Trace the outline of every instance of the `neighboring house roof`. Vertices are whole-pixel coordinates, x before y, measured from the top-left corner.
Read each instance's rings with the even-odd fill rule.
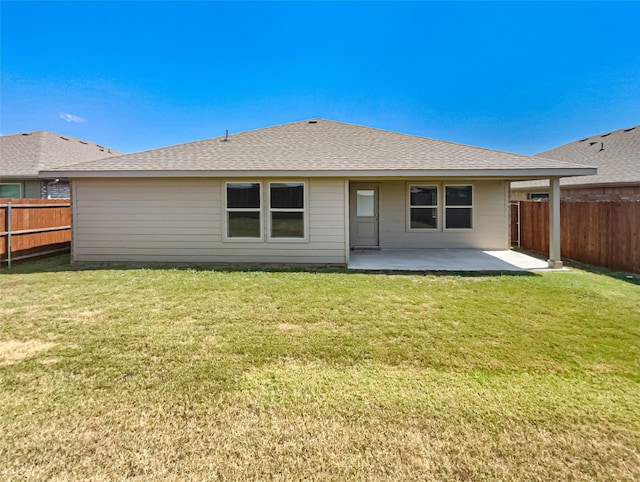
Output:
[[[593,186],[615,184],[623,185],[640,184],[640,125],[618,130],[581,139],[535,155],[536,156],[568,162],[573,162],[597,167],[597,174],[575,178],[565,178],[561,180],[561,186]],[[548,181],[531,181],[512,183],[512,189],[523,190],[538,187],[548,187]]]
[[[320,119],[313,119],[251,131],[194,142],[65,167],[54,171],[70,177],[100,177],[104,176],[137,177],[148,176],[157,177],[206,175],[210,176],[289,175],[320,176],[364,176],[368,175],[389,176],[417,175],[430,176],[468,176],[472,174],[479,177],[500,176],[508,175],[522,178],[543,177],[547,175],[578,175],[596,172],[582,166],[486,149],[355,125]]]
[[[37,178],[39,171],[79,162],[94,160],[122,154],[120,152],[86,141],[45,131],[38,131],[20,134],[0,136],[0,177],[5,178]]]

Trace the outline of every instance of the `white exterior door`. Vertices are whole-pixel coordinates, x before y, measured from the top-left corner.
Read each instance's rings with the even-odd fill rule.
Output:
[[[379,226],[378,203],[378,186],[373,184],[351,184],[350,191],[350,236],[352,248],[363,247],[379,247]]]

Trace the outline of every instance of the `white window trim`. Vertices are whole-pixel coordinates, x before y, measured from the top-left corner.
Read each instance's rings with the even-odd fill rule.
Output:
[[[223,236],[222,238],[224,242],[243,243],[264,243],[264,203],[265,195],[263,187],[264,184],[262,180],[248,179],[240,179],[238,180],[227,180],[222,185],[222,191],[223,221],[222,225],[223,231]],[[260,187],[260,208],[227,208],[227,186],[230,184],[258,184]],[[260,232],[259,237],[230,237],[228,234],[228,212],[259,212]]]
[[[2,182],[0,185],[17,186],[19,187],[19,194],[18,198],[23,198],[23,187],[22,183],[18,182],[13,183],[9,182]],[[3,198],[6,199],[10,199],[8,198]]]
[[[442,193],[442,227],[443,231],[452,232],[469,232],[474,230],[475,226],[475,195],[476,189],[474,183],[457,183],[453,184],[443,184]],[[463,206],[446,206],[446,187],[471,187],[472,190],[471,195],[471,204]],[[446,228],[446,217],[447,209],[471,209],[471,228]]]
[[[442,218],[440,202],[441,193],[442,189],[440,183],[433,183],[407,182],[405,187],[406,199],[406,228],[407,232],[440,232],[442,229]],[[411,208],[433,208],[436,207],[437,225],[435,228],[411,228]],[[437,204],[433,206],[422,205],[418,206],[413,206],[411,203],[411,192],[410,190],[412,186],[433,187],[437,188],[436,199]]]
[[[308,181],[300,179],[270,179],[267,183],[267,189],[265,195],[267,198],[267,208],[265,212],[266,218],[266,223],[267,241],[273,243],[309,243],[309,196]],[[303,212],[303,221],[304,237],[300,238],[271,237],[271,212]],[[271,208],[271,184],[278,184],[280,183],[295,183],[302,184],[303,188],[303,208]]]

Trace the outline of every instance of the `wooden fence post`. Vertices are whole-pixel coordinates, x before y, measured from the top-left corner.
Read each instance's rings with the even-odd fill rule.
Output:
[[[12,225],[12,203],[8,201],[7,205],[6,218],[6,228],[7,236],[6,241],[7,261],[7,265],[8,269],[11,269],[11,265],[12,259],[11,261],[12,243],[11,245],[12,237],[11,229]]]

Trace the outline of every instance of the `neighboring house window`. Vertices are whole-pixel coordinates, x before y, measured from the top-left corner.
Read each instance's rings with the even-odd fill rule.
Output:
[[[22,193],[21,184],[17,183],[17,184],[2,183],[4,184],[0,184],[0,198],[22,198]]]
[[[228,238],[240,238],[257,239],[262,238],[261,193],[261,183],[255,182],[231,182],[226,184],[226,234]]]
[[[530,200],[534,200],[549,199],[549,194],[547,193],[530,193],[529,192],[528,197]]]
[[[41,183],[41,197],[49,199],[53,199],[70,198],[70,186],[68,181],[64,181],[54,180],[56,181],[44,182]]]
[[[473,226],[473,187],[469,185],[451,185],[445,187],[444,205],[445,217],[445,229],[471,229]]]
[[[302,182],[269,182],[269,238],[273,239],[280,238],[305,238],[305,184]]]
[[[410,230],[429,229],[438,229],[438,187],[425,185],[409,185],[409,218],[408,222]]]

